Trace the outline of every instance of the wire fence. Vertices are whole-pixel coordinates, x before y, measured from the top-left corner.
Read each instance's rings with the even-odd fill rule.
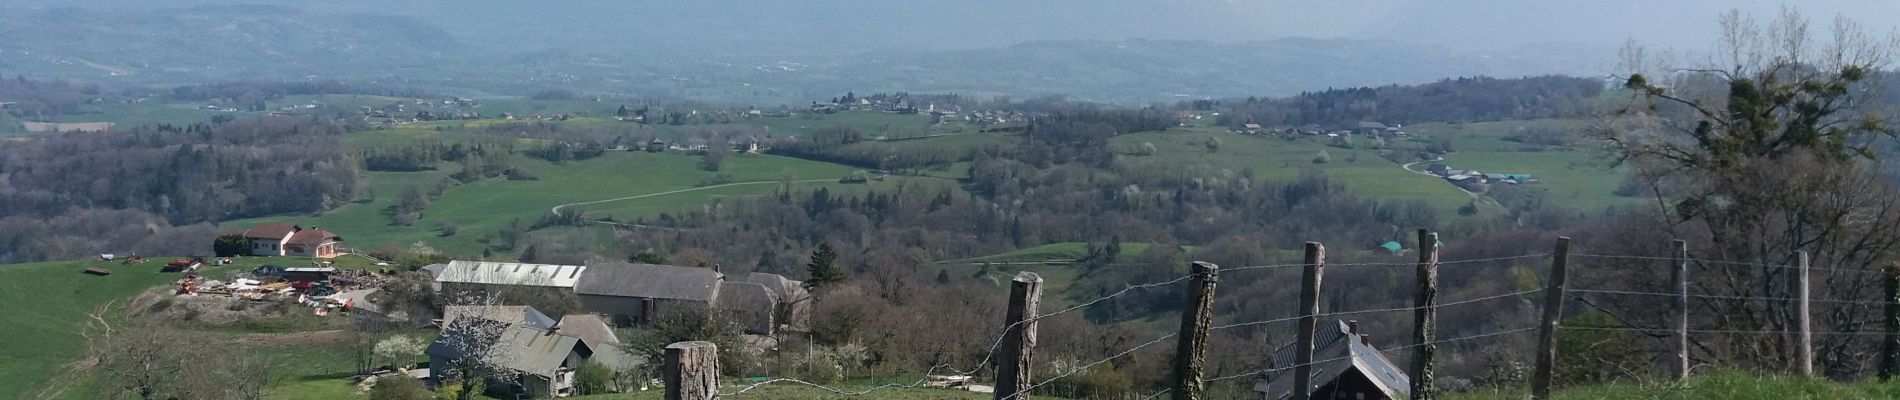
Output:
[[[1010,332],[1019,328],[1025,324],[1088,308],[1119,297],[1140,291],[1173,285],[1191,279],[1193,274],[1183,274],[1166,280],[1128,285],[1115,292],[1080,302],[1056,311],[1040,314],[1006,325],[997,332],[981,359],[966,369],[955,368],[947,363],[934,365],[921,373],[919,379],[906,383],[890,383],[857,390],[846,390],[795,378],[777,377],[746,385],[729,392],[716,393],[715,397],[738,397],[762,387],[778,384],[792,384],[810,387],[840,396],[857,397],[888,389],[922,387],[941,371],[957,375],[973,375],[988,367],[998,354]],[[1176,337],[1178,333],[1170,333],[1131,347],[1109,356],[1085,363],[1029,385],[1020,392],[1026,393],[1089,369],[1121,358]],[[1294,321],[1307,317],[1326,317],[1389,312],[1416,311],[1421,307],[1400,307],[1326,312],[1317,314],[1224,324],[1210,327],[1210,331]],[[1463,260],[1439,261],[1437,265],[1461,265],[1548,257],[1548,253]],[[1537,293],[1543,289],[1534,289],[1438,304],[1436,307],[1448,307]],[[1309,265],[1304,263],[1289,263],[1220,268],[1221,273],[1235,273],[1240,271],[1303,268]],[[1356,263],[1322,263],[1327,267],[1417,267],[1415,262],[1360,262]],[[1449,342],[1470,339],[1462,338],[1443,342]],[[1235,378],[1229,377],[1210,381]]]
[[[1125,285],[1122,289],[1051,312],[1038,314],[1004,326],[994,335],[979,361],[964,369],[955,368],[948,363],[934,365],[924,371],[918,380],[905,383],[890,383],[857,390],[846,390],[793,378],[773,378],[741,387],[731,392],[719,393],[714,397],[739,397],[761,387],[777,384],[803,385],[840,396],[855,397],[890,389],[922,387],[941,371],[957,375],[972,376],[991,366],[1012,332],[1030,323],[1092,307],[1129,294],[1167,287],[1196,277],[1190,273],[1155,282]],[[1535,288],[1416,306],[1338,310],[1276,318],[1208,324],[1205,330],[1212,331],[1273,325],[1311,319],[1369,314],[1441,310],[1545,293],[1551,288]],[[1858,273],[1882,273],[1877,271],[1763,263],[1652,256],[1570,253],[1568,257],[1581,260],[1610,260],[1686,262],[1692,265],[1732,268],[1739,267]],[[1015,398],[1103,364],[1112,362],[1169,340],[1180,338],[1181,331],[1162,335],[1103,357],[1056,372],[1053,376],[1016,388],[995,388],[1007,392],[1002,398]],[[1714,301],[1792,302],[1805,299],[1786,297],[1725,295],[1699,293],[1670,293],[1600,288],[1565,289],[1573,295],[1684,297]],[[1552,323],[1550,327],[1561,330],[1631,332],[1660,335],[1672,332],[1703,334],[1748,334],[1793,335],[1802,332],[1781,330],[1651,328],[1634,326],[1564,326]],[[1260,377],[1273,377],[1289,370],[1350,359],[1355,356],[1349,350],[1348,355],[1290,365],[1276,365],[1205,379],[1205,384]],[[1403,352],[1426,346],[1457,343],[1539,330],[1537,326],[1477,333],[1449,339],[1438,339],[1384,349],[1383,352]],[[1437,261],[1431,265],[1439,267],[1551,258],[1551,253],[1459,260]],[[1273,270],[1311,267],[1306,262],[1219,268],[1221,274],[1258,270]],[[1418,262],[1364,262],[1360,263],[1321,263],[1326,267],[1419,267]],[[1890,305],[1894,302],[1850,299],[1808,298],[1807,302],[1871,306]],[[1900,332],[1870,331],[1810,331],[1814,335],[1896,335]],[[1148,395],[1143,399],[1153,399],[1177,389],[1170,387]]]

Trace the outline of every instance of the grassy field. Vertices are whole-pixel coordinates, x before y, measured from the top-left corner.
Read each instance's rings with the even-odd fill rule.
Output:
[[[1117,136],[1113,144],[1119,148],[1134,148],[1148,142],[1156,146],[1159,155],[1145,157],[1131,156],[1122,158],[1145,169],[1189,176],[1203,176],[1251,169],[1259,181],[1283,181],[1295,179],[1306,169],[1317,168],[1361,196],[1378,199],[1423,200],[1449,212],[1471,202],[1471,197],[1437,177],[1411,173],[1367,148],[1345,149],[1328,146],[1318,138],[1287,139],[1259,136],[1235,135],[1216,128],[1185,128],[1176,130]],[[1471,169],[1499,173],[1527,173],[1537,176],[1551,192],[1548,200],[1567,206],[1592,211],[1611,205],[1626,204],[1633,200],[1613,195],[1624,175],[1610,165],[1598,154],[1583,148],[1527,145],[1502,139],[1520,127],[1542,126],[1575,129],[1566,121],[1539,120],[1490,122],[1466,124],[1419,124],[1405,128],[1421,138],[1450,137],[1455,151],[1443,161],[1453,169]],[[1205,144],[1212,137],[1223,141],[1217,152],[1209,152]],[[1312,161],[1323,150],[1332,160],[1321,165]],[[1403,139],[1393,139],[1393,148],[1403,145]],[[1423,171],[1425,163],[1414,167]]]
[[[691,189],[719,174],[731,176],[731,182],[771,182],[762,184],[735,186],[645,198],[636,201],[607,203],[587,211],[601,211],[624,221],[699,206],[713,197],[771,193],[779,180],[836,179],[856,170],[841,165],[764,155],[734,155],[717,174],[699,169],[700,157],[672,153],[610,152],[599,158],[557,165],[528,159],[522,162],[541,179],[530,181],[487,180],[456,186],[428,205],[421,220],[409,226],[393,226],[385,210],[392,205],[405,186],[413,184],[425,189],[449,173],[445,170],[417,172],[373,172],[368,174],[375,196],[368,201],[352,203],[316,216],[287,215],[225,222],[241,228],[267,221],[288,220],[337,232],[354,248],[373,249],[386,244],[426,243],[449,254],[464,255],[479,254],[483,246],[476,240],[517,220],[530,225],[558,205]],[[437,221],[451,221],[459,227],[457,236],[441,236],[436,228]]]
[[[1680,384],[1607,384],[1568,388],[1555,391],[1552,398],[1559,400],[1635,400],[1672,399],[1778,400],[1789,399],[1815,400],[1826,399],[1900,399],[1900,382],[1839,382],[1831,380],[1757,374],[1733,370],[1718,370],[1711,373],[1694,377]],[[1513,391],[1487,390],[1449,395],[1444,397],[1453,400],[1482,400],[1529,397],[1527,388]]]
[[[1224,172],[1237,174],[1251,168],[1259,181],[1290,181],[1296,179],[1307,169],[1316,168],[1325,172],[1332,180],[1343,184],[1355,193],[1365,197],[1386,200],[1422,200],[1450,212],[1470,202],[1470,197],[1438,178],[1411,173],[1367,150],[1340,149],[1326,146],[1318,140],[1305,138],[1291,140],[1259,136],[1236,135],[1223,132],[1195,129],[1125,135],[1115,137],[1114,144],[1121,147],[1134,147],[1151,142],[1158,151],[1156,156],[1124,158],[1144,169],[1188,176],[1213,176]],[[1209,152],[1205,146],[1207,139],[1216,137],[1223,141],[1217,152]],[[1322,164],[1312,163],[1320,151],[1327,152],[1332,161]]]

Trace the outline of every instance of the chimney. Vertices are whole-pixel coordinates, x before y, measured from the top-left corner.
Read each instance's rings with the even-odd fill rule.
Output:
[[[1348,333],[1355,335],[1359,335],[1359,330],[1358,328],[1359,322],[1355,320],[1347,320],[1346,323],[1348,327]]]

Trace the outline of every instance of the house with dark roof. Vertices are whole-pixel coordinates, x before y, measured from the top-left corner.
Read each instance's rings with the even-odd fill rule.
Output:
[[[481,357],[486,363],[513,373],[513,378],[506,381],[489,378],[485,386],[489,394],[501,398],[531,397],[535,398],[562,397],[574,394],[574,373],[597,352],[577,336],[563,333],[555,329],[469,317],[457,319],[454,324],[446,325],[441,334],[426,350],[430,363],[432,384],[438,385],[457,374],[455,366],[467,357]]]
[[[243,234],[250,242],[250,254],[260,256],[281,256],[323,258],[333,258],[338,255],[337,246],[344,239],[337,234],[312,227],[305,228],[290,222],[272,222],[256,225]]]
[[[1315,330],[1311,381],[1312,387],[1303,389],[1314,399],[1396,400],[1409,398],[1410,382],[1402,369],[1393,363],[1371,344],[1369,336],[1358,332],[1357,322],[1339,321],[1331,326],[1323,325]],[[1296,364],[1295,344],[1287,344],[1272,354],[1266,381],[1257,384],[1252,388],[1263,395],[1265,400],[1281,400],[1293,397]]]

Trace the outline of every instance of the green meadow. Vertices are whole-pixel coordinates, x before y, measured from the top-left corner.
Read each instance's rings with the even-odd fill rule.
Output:
[[[419,221],[407,226],[393,225],[387,211],[408,184],[426,190],[449,174],[452,167],[420,172],[368,172],[370,197],[317,215],[287,215],[226,221],[225,225],[241,228],[267,221],[291,221],[340,233],[349,247],[365,249],[422,242],[453,255],[481,254],[482,246],[477,239],[519,221],[526,226],[551,213],[553,206],[694,189],[722,174],[735,183],[749,183],[604,204],[597,208],[623,221],[696,207],[715,197],[772,193],[780,180],[837,180],[856,169],[834,164],[759,154],[734,154],[717,173],[700,169],[700,157],[674,153],[609,152],[595,159],[557,164],[524,158],[519,161],[540,179],[517,181],[491,179],[455,186],[430,202]],[[436,227],[442,220],[457,225],[457,234],[443,237]]]

